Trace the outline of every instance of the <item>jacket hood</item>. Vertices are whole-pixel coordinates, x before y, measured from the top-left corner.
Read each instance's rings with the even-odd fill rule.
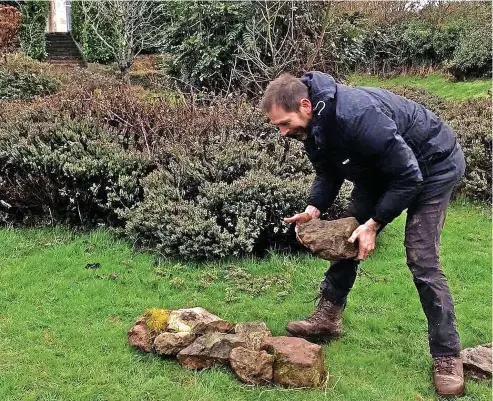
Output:
[[[335,97],[337,90],[337,85],[333,77],[321,72],[315,71],[304,74],[301,79],[301,82],[307,86],[309,93],[309,97],[312,104],[313,112],[313,116],[308,136],[314,136],[316,142],[320,145],[325,145],[325,139],[323,135],[323,129],[332,125],[331,120],[332,115],[335,113]]]
[[[315,108],[317,102],[322,101],[327,101],[334,98],[337,90],[337,86],[335,81],[333,77],[327,74],[316,71],[306,73],[302,76],[301,81],[308,87],[309,95],[314,107]]]

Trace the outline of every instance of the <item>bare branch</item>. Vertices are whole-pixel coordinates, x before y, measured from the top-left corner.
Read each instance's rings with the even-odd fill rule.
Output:
[[[92,33],[96,35],[102,44],[117,62],[123,77],[127,73],[135,58],[143,49],[162,47],[166,41],[164,33],[163,18],[166,11],[166,2],[161,1],[157,2],[141,0],[81,0],[86,21]],[[105,37],[108,25],[112,28],[112,33],[116,36],[116,40]]]

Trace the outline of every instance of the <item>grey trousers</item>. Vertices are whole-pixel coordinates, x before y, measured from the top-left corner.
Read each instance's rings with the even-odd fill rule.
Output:
[[[413,279],[419,295],[422,307],[428,322],[428,332],[430,352],[433,357],[440,356],[457,355],[460,351],[460,341],[457,333],[453,302],[447,282],[439,263],[439,255],[440,235],[443,227],[452,189],[445,193],[430,200],[414,203],[408,208],[405,232],[405,243],[408,266],[413,275]],[[347,297],[355,281],[359,262],[351,259],[333,262],[325,274],[325,278],[321,284],[321,290],[324,297],[335,304],[345,306]],[[349,208],[348,215],[356,217],[360,223],[364,223],[371,217],[375,203],[379,199],[379,194],[373,194],[361,188],[356,187],[353,191],[351,204]]]

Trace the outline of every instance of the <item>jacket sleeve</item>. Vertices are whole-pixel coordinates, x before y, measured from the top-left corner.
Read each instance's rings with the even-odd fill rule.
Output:
[[[375,158],[379,168],[389,181],[389,185],[377,203],[375,213],[371,218],[380,223],[389,223],[398,216],[409,206],[416,194],[420,191],[423,181],[423,177],[416,158],[412,150],[397,132],[397,127],[394,121],[385,114],[377,107],[373,105],[364,109],[348,126],[348,146],[359,153]]]
[[[322,166],[321,163],[314,160],[311,160],[316,172],[315,178],[310,190],[310,194],[307,201],[308,205],[315,206],[322,214],[332,205],[341,187],[344,180],[337,168],[328,161],[326,166]]]

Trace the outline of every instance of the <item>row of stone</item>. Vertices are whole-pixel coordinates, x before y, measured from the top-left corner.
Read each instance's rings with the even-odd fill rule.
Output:
[[[287,387],[316,387],[321,385],[327,377],[323,359],[322,348],[303,339],[292,337],[273,337],[265,323],[257,322],[240,323],[235,325],[221,319],[202,308],[192,308],[173,311],[154,310],[154,315],[161,313],[158,317],[147,314],[138,319],[128,333],[129,344],[146,352],[153,352],[162,356],[176,356],[181,366],[187,369],[202,369],[217,365],[230,366],[235,374],[242,382],[250,384],[261,384],[274,383]],[[157,328],[153,322],[160,322]]]

